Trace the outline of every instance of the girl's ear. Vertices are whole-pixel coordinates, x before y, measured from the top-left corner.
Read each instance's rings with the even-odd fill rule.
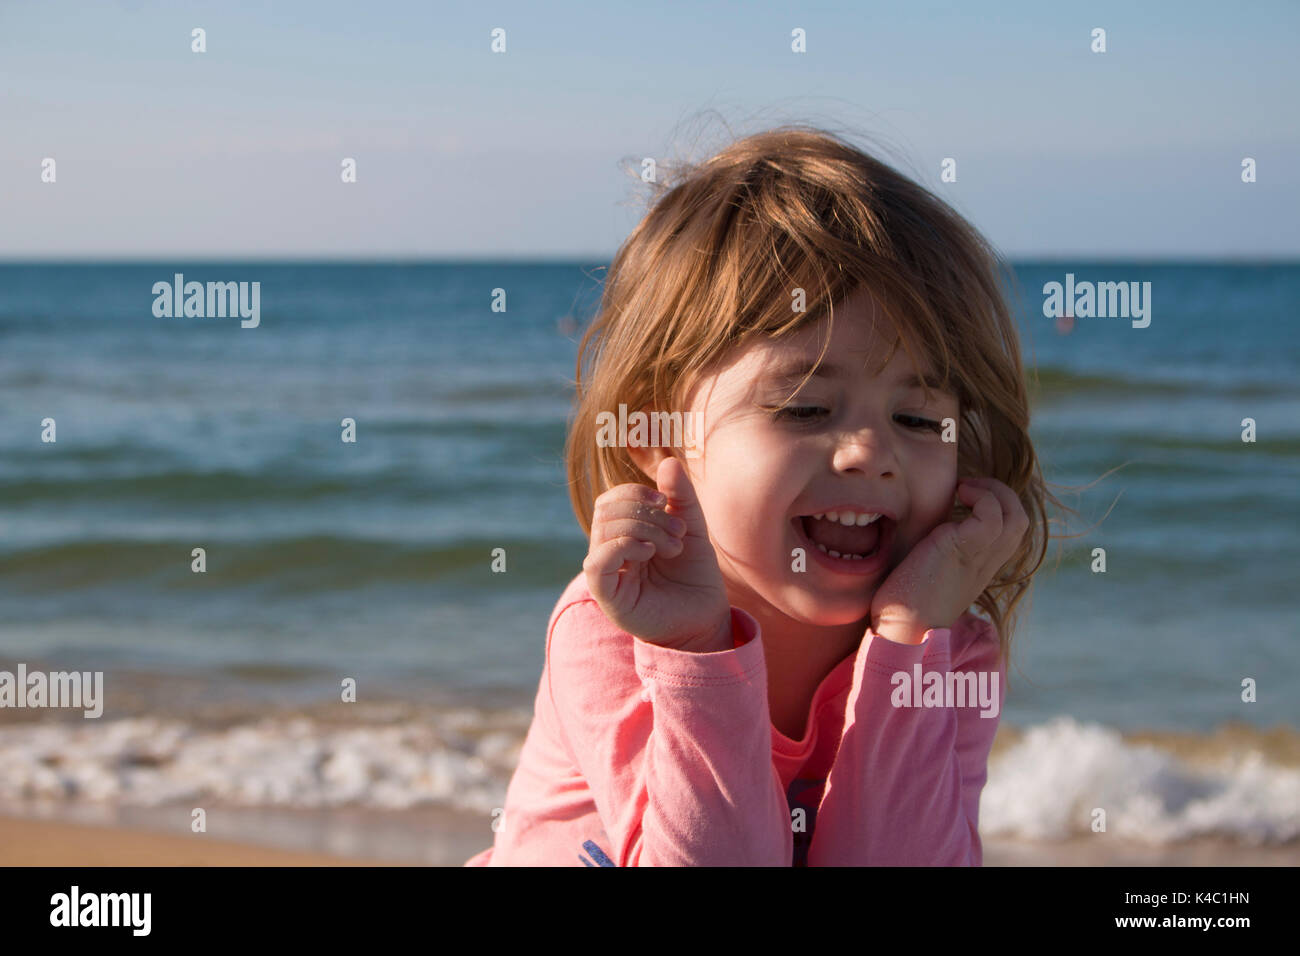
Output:
[[[670,457],[666,449],[654,447],[640,448],[629,444],[628,451],[634,463],[643,474],[653,483],[660,464],[665,458]]]
[[[673,434],[672,442],[684,443],[686,458],[698,458],[695,450],[703,439],[702,434],[695,434],[692,421],[688,421],[680,434],[671,431],[672,425],[662,425],[662,430],[650,429],[649,441],[654,441],[654,434],[659,431],[659,445],[637,445],[634,429],[629,427],[627,437],[628,457],[653,484],[663,458],[681,458],[681,451],[669,443],[668,434]],[[642,405],[640,412],[648,421],[657,414],[662,416],[663,412],[649,405]]]
[[[670,456],[670,449],[660,446],[647,445],[643,446],[635,444],[633,434],[628,434],[627,439],[627,449],[630,457],[635,465],[654,483],[658,468],[663,459]],[[648,416],[653,409],[647,405],[640,410]]]

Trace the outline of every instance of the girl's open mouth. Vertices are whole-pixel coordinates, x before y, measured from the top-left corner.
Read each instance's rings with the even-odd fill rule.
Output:
[[[806,546],[810,556],[820,564],[840,573],[863,574],[875,573],[885,565],[893,539],[895,523],[885,515],[865,526],[847,525],[811,515],[805,515],[792,519],[796,534]]]

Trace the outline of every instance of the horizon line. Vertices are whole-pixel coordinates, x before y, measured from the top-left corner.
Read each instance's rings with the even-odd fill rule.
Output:
[[[497,256],[381,255],[365,255],[327,256],[290,254],[271,256],[241,256],[226,254],[203,256],[121,255],[86,255],[15,257],[0,256],[0,266],[85,265],[137,265],[184,264],[349,265],[608,265],[614,255],[526,255],[506,254]],[[1004,262],[1019,265],[1085,264],[1122,262],[1128,264],[1196,264],[1277,265],[1300,264],[1300,253],[1282,254],[1159,254],[1093,253],[1076,255],[1053,253],[1025,255],[1006,254],[1001,257]]]

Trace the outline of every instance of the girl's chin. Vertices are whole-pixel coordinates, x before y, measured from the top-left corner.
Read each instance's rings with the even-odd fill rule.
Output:
[[[803,592],[788,596],[781,603],[781,609],[787,616],[806,624],[825,627],[842,626],[864,620],[870,613],[872,595],[859,596],[821,597]]]
[[[737,587],[735,582],[729,581],[728,591],[734,601],[738,598],[761,601],[787,617],[807,625],[823,627],[838,627],[865,620],[869,615],[875,588],[865,591],[859,590],[852,593],[820,593],[807,587],[785,581],[757,587],[750,582],[746,582]]]

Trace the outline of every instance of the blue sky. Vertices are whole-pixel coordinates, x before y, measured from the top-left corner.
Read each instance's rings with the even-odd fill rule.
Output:
[[[0,258],[171,257],[608,257],[638,220],[641,189],[620,165],[646,157],[699,156],[729,136],[795,120],[827,126],[890,150],[887,158],[944,196],[1010,257],[1294,257],[1300,255],[1300,140],[1295,103],[1300,72],[1292,45],[1300,30],[1300,3],[1145,3],[629,3],[198,2],[0,0]],[[1258,162],[1258,182],[1242,184],[1239,163],[1248,155]],[[358,183],[340,183],[340,161],[357,159]],[[943,157],[957,158],[958,182],[938,180]],[[1092,28],[1107,30],[1107,53],[1089,52]],[[492,28],[506,29],[507,53],[489,52]],[[207,30],[207,53],[189,50],[193,27]],[[39,181],[44,157],[57,161],[57,183]],[[808,53],[789,50],[794,27],[806,30]]]

